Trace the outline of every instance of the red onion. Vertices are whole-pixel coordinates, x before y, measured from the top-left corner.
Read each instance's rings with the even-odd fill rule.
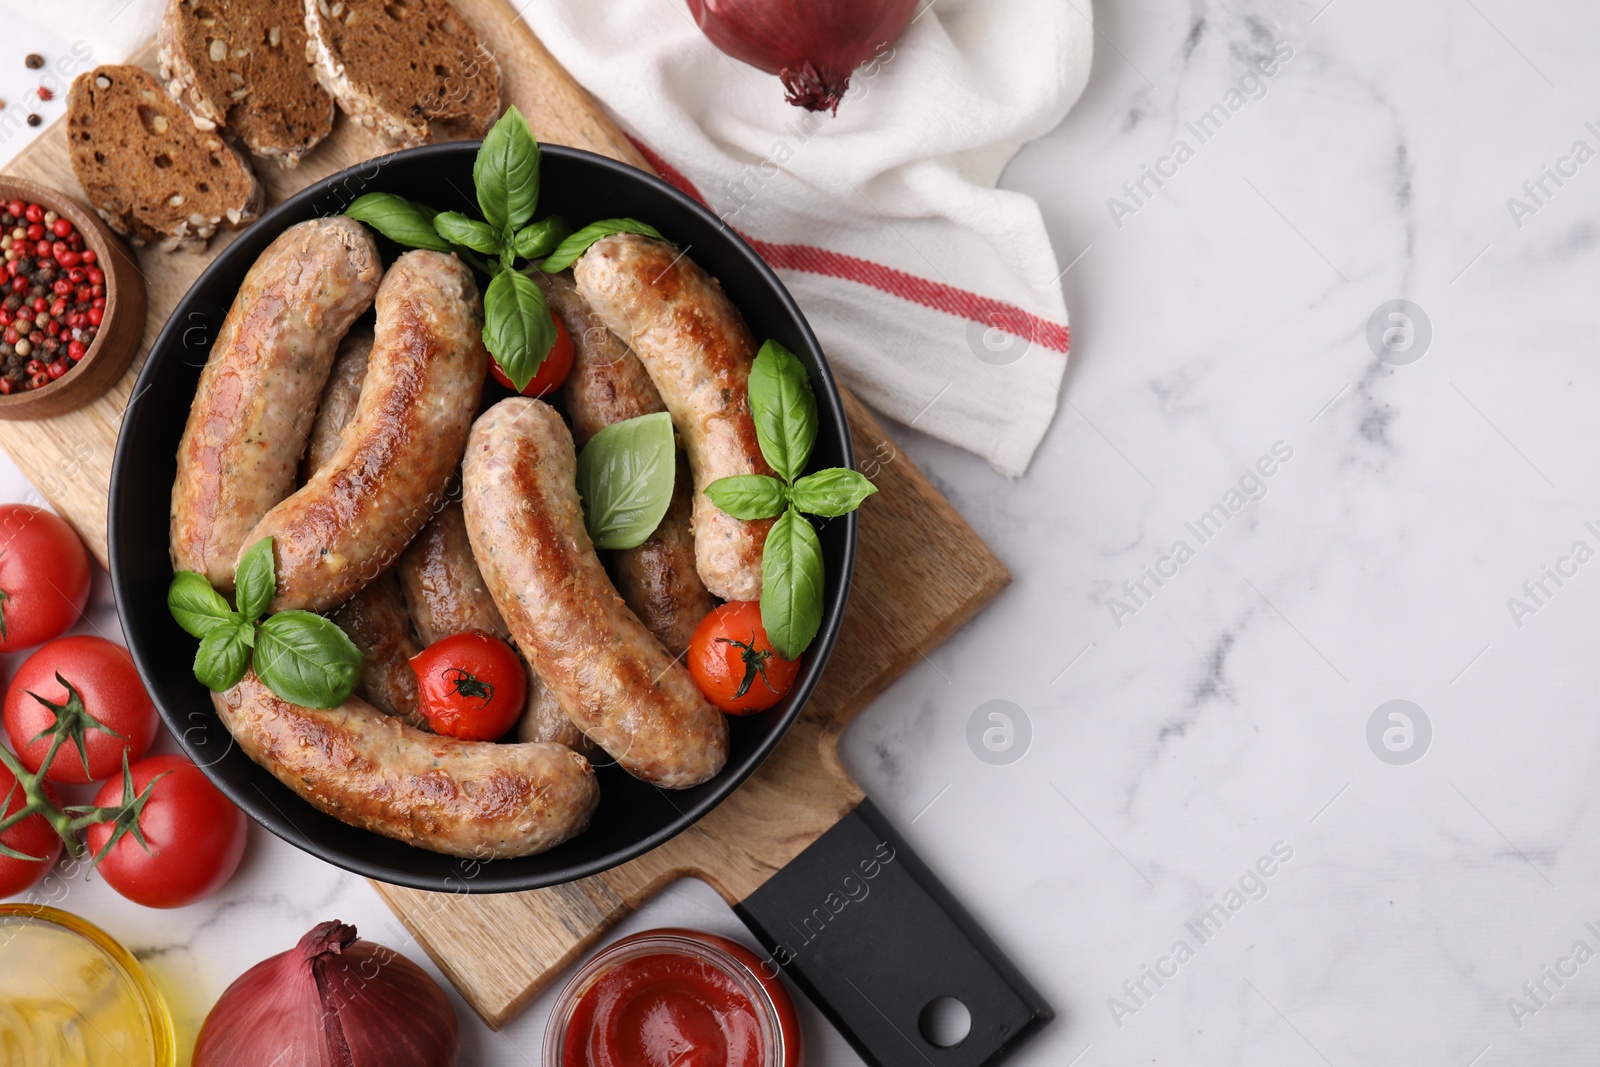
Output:
[[[421,967],[402,955],[370,941],[358,940],[355,927],[329,920],[314,927],[293,949],[258,963],[227,988],[204,1022],[193,1054],[192,1067],[393,1067],[401,1064],[422,1067],[455,1067],[459,1059],[459,1032],[455,1011],[441,989]]]
[[[815,111],[829,109],[836,112],[847,88],[850,75],[860,64],[883,51],[906,27],[919,0],[687,0],[690,10],[703,32],[722,52],[781,78],[788,102]]]

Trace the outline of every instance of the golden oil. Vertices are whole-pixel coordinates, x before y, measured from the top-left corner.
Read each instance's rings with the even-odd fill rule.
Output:
[[[90,1067],[113,1064],[135,1067],[172,1067],[174,1056],[172,1025],[160,995],[131,955],[101,930],[63,911],[36,905],[0,905],[0,1062],[10,1067]]]

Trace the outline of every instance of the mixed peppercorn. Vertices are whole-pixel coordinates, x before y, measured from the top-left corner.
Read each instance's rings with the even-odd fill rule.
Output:
[[[4,276],[0,278],[0,328],[0,395],[9,395],[49,384],[67,373],[84,357],[99,331],[106,303],[105,274],[71,221],[42,205],[15,199],[0,206],[0,245],[4,258]]]

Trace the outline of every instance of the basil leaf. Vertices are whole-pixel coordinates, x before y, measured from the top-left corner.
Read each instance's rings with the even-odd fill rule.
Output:
[[[660,232],[648,224],[629,218],[598,220],[564,239],[541,265],[541,269],[548,273],[558,273],[570,267],[594,243],[604,237],[620,233],[638,234],[664,240]]]
[[[239,612],[246,621],[253,622],[265,612],[275,593],[275,566],[272,537],[267,537],[260,540],[245,553],[238,564],[235,575],[236,597]]]
[[[496,274],[491,280],[484,295],[485,321],[482,334],[485,345],[520,393],[534,378],[557,337],[553,320],[542,292],[530,278],[515,271],[507,270]]]
[[[175,574],[167,595],[167,605],[174,620],[187,632],[195,637],[204,638],[220,627],[230,623],[233,613],[225,600],[202,574],[190,571],[180,571]]]
[[[769,340],[763,344],[754,361],[748,381],[749,401],[760,447],[764,458],[785,481],[793,482],[803,470],[813,448],[817,433],[817,405],[805,368],[796,357],[779,343]]]
[[[347,635],[335,624],[324,617],[303,610],[289,610],[273,615],[262,622],[255,638],[254,668],[257,674],[273,693],[292,703],[315,708],[334,708],[346,701],[353,691],[363,665],[363,656]]]
[[[705,487],[706,496],[718,508],[737,519],[754,520],[773,517],[785,508],[788,494],[784,483],[778,479],[763,475],[739,475],[720,478]]]
[[[433,219],[437,213],[431,208],[390,193],[367,193],[356,199],[345,211],[346,215],[366,224],[391,240],[404,246],[444,252],[450,251],[450,245],[434,230]]]
[[[820,627],[823,598],[823,564],[819,538],[809,521],[790,506],[769,529],[762,562],[762,588],[760,602],[762,624],[774,649],[785,659],[794,660],[808,647]]]
[[[509,236],[532,218],[539,191],[540,150],[524,117],[516,106],[507,109],[482,142],[474,162],[473,175],[478,203],[485,219],[496,232]]]
[[[571,234],[571,226],[562,216],[551,216],[545,219],[527,226],[516,233],[514,240],[514,249],[517,256],[530,260],[546,256]]]
[[[485,254],[498,254],[503,246],[499,232],[485,222],[472,219],[460,212],[442,212],[433,218],[434,229],[441,238],[455,245],[460,245]]]
[[[846,468],[829,468],[800,478],[792,485],[791,498],[796,508],[805,513],[827,517],[841,516],[857,509],[866,498],[878,490],[862,473]]]
[[[213,692],[223,692],[236,685],[249,665],[254,628],[252,624],[241,619],[230,626],[217,629],[202,639],[194,661],[194,674],[197,680]]]
[[[625,549],[641,545],[658,527],[670,503],[676,471],[676,445],[670,415],[660,412],[612,424],[595,433],[578,458],[576,483],[585,505],[585,523],[595,547],[602,549]]]

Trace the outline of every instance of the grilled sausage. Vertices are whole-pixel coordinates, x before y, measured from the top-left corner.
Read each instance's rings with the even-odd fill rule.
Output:
[[[418,684],[408,660],[419,651],[397,580],[389,570],[361,590],[332,615],[332,620],[343,630],[361,652],[365,662],[356,692],[382,712],[399,717],[415,728],[427,730],[427,722],[420,712]],[[320,469],[338,448],[359,397],[372,340],[371,332],[357,329],[348,334],[340,348],[314,420],[306,457],[302,464],[302,481]]]
[[[338,609],[330,618],[351,638],[366,660],[356,692],[381,711],[398,717],[417,729],[427,729],[427,721],[421,713],[417,677],[408,660],[421,650],[411,633],[410,620],[399,586],[391,570],[383,573]]]
[[[674,656],[682,656],[697,625],[714,604],[697,571],[691,520],[691,484],[688,471],[680,456],[671,505],[654,533],[642,545],[610,554],[610,568],[617,587],[629,607]],[[636,355],[597,318],[567,276],[536,273],[550,305],[563,320],[573,340],[574,363],[562,391],[577,447],[581,449],[596,432],[614,423],[665,410],[659,393]]]
[[[724,716],[706,701],[687,672],[626,607],[609,582],[587,535],[575,482],[576,457],[570,433],[553,407],[521,397],[501,401],[479,418],[473,428],[463,465],[464,513],[471,542],[488,588],[520,647],[575,724],[635,776],[666,788],[685,788],[711,779],[727,761],[728,730]]]
[[[218,715],[245,753],[316,808],[344,822],[432,851],[481,859],[523,856],[547,850],[584,830],[600,794],[591,766],[583,757],[560,745],[471,742],[419,732],[354,697],[334,710],[311,709],[280,699],[249,671],[236,687],[212,696]]]
[[[358,327],[351,330],[339,347],[313,421],[306,453],[301,465],[301,483],[307,480],[314,472],[327,464],[341,444],[343,431],[353,415],[365,375],[373,337],[369,329]]]
[[[404,547],[444,502],[444,488],[460,460],[489,360],[481,340],[482,304],[469,268],[453,256],[417,249],[400,256],[386,273],[377,295],[375,337],[357,407],[334,455],[301,489],[268,512],[248,536],[247,544],[273,536],[278,588],[270,610],[324,610],[346,600],[396,560]]]
[[[507,641],[511,635],[487,589],[472,552],[460,503],[453,501],[441,509],[402,554],[397,568],[404,597],[422,644],[429,645],[445,636],[477,630]]]
[[[741,521],[716,508],[704,494],[707,484],[729,475],[773,473],[761,454],[748,401],[748,378],[757,347],[747,326],[715,280],[669,244],[626,233],[607,237],[593,244],[574,267],[578,291],[608,327],[631,344],[666,404],[685,448],[694,477],[693,528],[698,574],[711,593],[728,600],[756,600],[760,596],[762,551],[772,520]]]
[[[397,567],[409,612],[424,645],[454,634],[477,630],[510,642],[511,635],[485,584],[473,555],[460,503],[452,501],[428,524],[403,554]],[[523,661],[527,679],[526,709],[516,728],[519,741],[559,742],[586,754],[593,745],[564,713],[529,664]]]
[[[198,571],[220,590],[232,590],[236,563],[261,517],[295,490],[297,467],[336,347],[354,320],[373,302],[382,270],[376,247],[364,227],[352,219],[338,215],[293,225],[269,245],[248,272],[216,338],[201,377],[179,448],[170,519],[170,551],[175,570]]]

